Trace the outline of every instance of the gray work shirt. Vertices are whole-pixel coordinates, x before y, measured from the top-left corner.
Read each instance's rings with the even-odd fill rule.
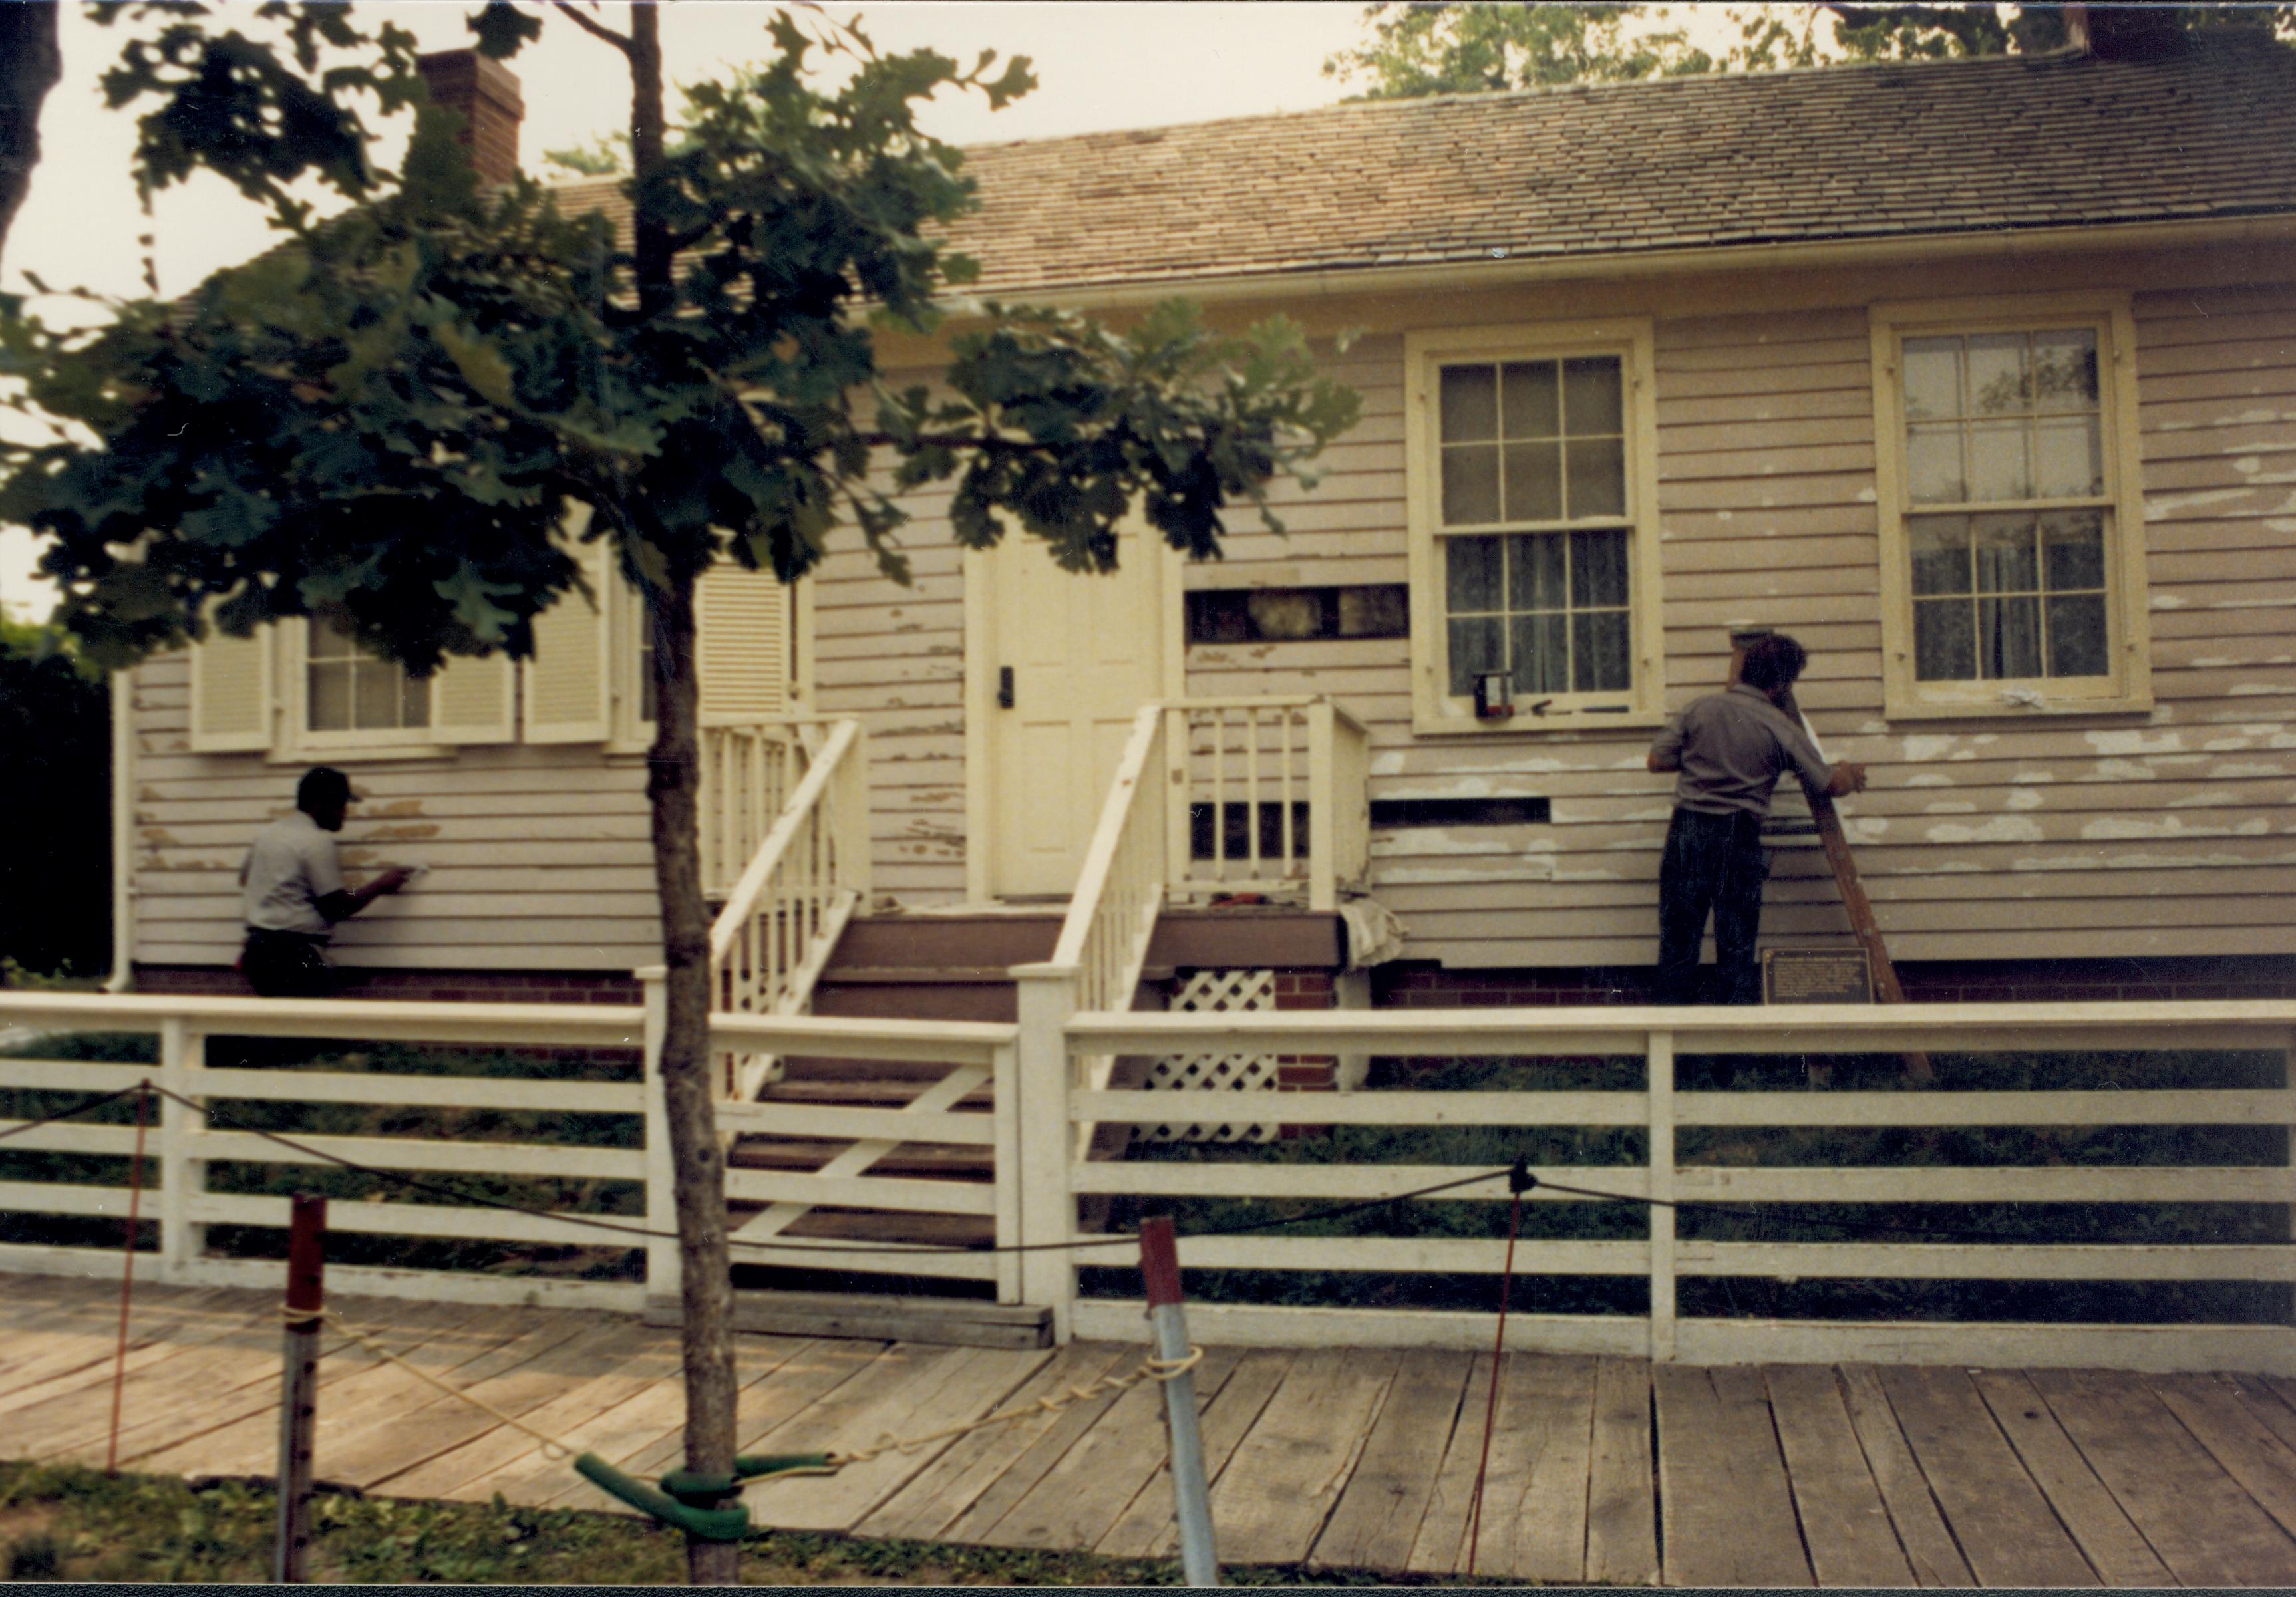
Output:
[[[257,835],[241,868],[245,924],[251,929],[295,932],[326,938],[332,926],[317,907],[317,899],[344,888],[334,836],[318,826],[309,815],[299,811],[265,826]]]
[[[1831,770],[1802,727],[1756,688],[1739,683],[1722,693],[1693,700],[1653,741],[1652,752],[1679,769],[1674,793],[1675,807],[1705,814],[1767,813],[1777,778],[1791,766],[1808,783],[1823,788],[1831,781]]]

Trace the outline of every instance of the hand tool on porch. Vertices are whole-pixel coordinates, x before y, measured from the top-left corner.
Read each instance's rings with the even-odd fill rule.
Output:
[[[1828,793],[1806,782],[1801,783],[1818,835],[1857,944],[1867,957],[1876,994],[1882,1003],[1903,1004],[1907,1001],[1862,883],[1834,801]],[[1734,626],[1729,633],[1732,650],[1729,682],[1738,682],[1746,647],[1757,639],[1773,634],[1774,628],[1756,626]],[[1927,1052],[1911,1051],[1904,1055],[1906,1078],[1915,1085],[1929,1085],[1935,1077]],[[1816,744],[1816,733],[1789,689],[1780,708],[1801,725]]]

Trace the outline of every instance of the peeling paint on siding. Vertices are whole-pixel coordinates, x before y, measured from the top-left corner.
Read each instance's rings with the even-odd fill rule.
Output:
[[[2039,842],[2045,836],[2038,823],[2030,818],[2003,815],[1995,816],[1976,826],[1945,824],[1930,828],[1923,835],[1925,841],[1941,844],[2022,842]]]

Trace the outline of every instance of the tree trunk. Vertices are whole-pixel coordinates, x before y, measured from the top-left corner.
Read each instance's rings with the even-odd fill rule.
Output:
[[[38,120],[45,97],[60,78],[59,4],[12,4],[0,5],[0,250],[4,250],[7,236],[29,188],[40,156]]]
[[[698,852],[698,684],[694,669],[693,579],[683,576],[656,592],[652,602],[657,687],[657,733],[651,754],[648,789],[667,975],[667,1016],[659,1067],[665,1097],[680,1254],[686,1468],[699,1474],[725,1474],[733,1468],[736,1393],[723,1155],[714,1122],[714,1086],[709,1073],[709,933]],[[693,1585],[737,1583],[739,1546],[688,1537],[689,1579]]]
[[[680,1254],[686,1469],[701,1475],[730,1475],[734,1456],[736,1398],[723,1155],[718,1138],[708,1057],[709,927],[700,874],[698,839],[699,749],[693,573],[674,560],[671,576],[651,596],[657,692],[657,732],[651,755],[648,790],[667,979],[666,1023],[659,1066],[666,1102]],[[668,232],[644,201],[644,184],[662,160],[664,138],[662,68],[656,6],[638,4],[630,9],[633,172],[640,197],[634,221],[634,254],[640,308],[648,318],[674,315],[675,295]],[[739,1545],[687,1538],[689,1583],[728,1585],[739,1582]],[[643,536],[654,530],[643,504],[630,507]]]

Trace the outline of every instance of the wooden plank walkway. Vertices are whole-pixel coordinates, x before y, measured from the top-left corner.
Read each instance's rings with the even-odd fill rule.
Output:
[[[1504,1361],[1479,1536],[1470,1530],[1491,1364],[1488,1353],[1211,1348],[1196,1373],[1222,1560],[1447,1576],[1464,1571],[1472,1535],[1480,1573],[1525,1581],[1774,1586],[2296,1585],[2296,1384],[2257,1377],[1826,1365],[1699,1369],[1614,1358],[1517,1355]],[[762,1525],[1150,1558],[1174,1552],[1160,1393],[1148,1385],[820,1476],[758,1486],[749,1501]],[[431,1374],[636,1473],[659,1472],[676,1457],[682,1412],[674,1333],[603,1314],[345,1298],[338,1310]],[[744,1451],[855,1449],[966,1421],[1135,1368],[1144,1348],[1099,1343],[1034,1352],[745,1334],[738,1414]],[[274,1459],[280,1335],[275,1298],[261,1292],[138,1287],[120,1451],[125,1468],[190,1476],[268,1474]],[[617,1508],[524,1435],[330,1333],[321,1364],[317,1473],[376,1495]],[[0,1456],[102,1462],[109,1419],[118,1297],[102,1282],[11,1276],[0,1298]]]

